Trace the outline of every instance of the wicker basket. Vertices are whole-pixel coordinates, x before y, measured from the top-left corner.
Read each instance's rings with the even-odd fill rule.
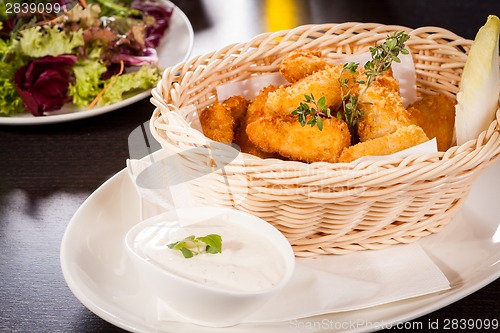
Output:
[[[276,72],[278,63],[289,52],[298,48],[323,50],[324,56],[337,59],[349,54],[364,52],[377,41],[383,41],[388,34],[397,31],[406,31],[412,37],[406,44],[412,53],[417,75],[418,94],[439,92],[455,98],[466,56],[472,42],[441,28],[425,27],[414,30],[405,27],[358,23],[303,25],[293,30],[263,34],[246,43],[231,45],[218,51],[194,58],[166,70],[161,81],[153,91],[152,103],[157,107],[152,117],[151,131],[165,150],[172,153],[185,153],[182,158],[182,172],[197,174],[214,168],[208,154],[218,155],[227,165],[193,182],[192,189],[197,199],[207,204],[235,207],[252,213],[266,220],[280,230],[291,243],[297,256],[309,256],[327,254],[340,254],[367,249],[379,249],[394,244],[413,242],[424,236],[440,231],[452,218],[464,201],[477,174],[500,155],[500,108],[496,114],[496,120],[475,140],[451,148],[447,151],[403,158],[392,158],[355,164],[307,163],[265,159],[237,152],[234,148],[208,140],[202,133],[189,125],[186,115],[188,109],[200,111],[217,99],[215,87],[222,83],[247,79],[254,76]]]

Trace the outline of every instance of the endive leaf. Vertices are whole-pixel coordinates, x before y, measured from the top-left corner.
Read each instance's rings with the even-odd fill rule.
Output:
[[[460,145],[470,140],[476,139],[482,131],[486,130],[495,117],[495,114],[498,107],[500,84],[499,49],[500,19],[494,15],[490,15],[485,25],[481,27],[476,36],[469,52],[462,76],[457,97],[455,125],[455,129],[457,144]]]

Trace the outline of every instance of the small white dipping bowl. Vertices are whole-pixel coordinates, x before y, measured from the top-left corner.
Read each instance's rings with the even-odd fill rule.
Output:
[[[180,316],[193,323],[205,326],[220,327],[236,325],[260,308],[285,286],[292,276],[295,265],[294,253],[287,239],[274,227],[265,221],[253,215],[233,209],[213,207],[195,207],[187,209],[180,209],[161,214],[135,225],[127,234],[125,240],[127,250],[133,263],[136,267],[142,280],[151,291],[155,295]],[[217,272],[232,273],[231,268],[242,264],[249,272],[259,273],[266,270],[263,263],[267,261],[274,267],[280,267],[280,274],[275,274],[273,284],[266,283],[261,289],[259,284],[249,283],[254,286],[247,290],[245,283],[241,283],[242,289],[234,288],[239,282],[231,281],[233,285],[219,284],[218,279],[212,279],[211,283],[203,282],[204,278],[210,280],[209,273],[186,277],[184,273],[193,271],[188,265],[196,265],[202,256],[206,256],[207,260],[219,260]],[[168,249],[167,242],[161,236],[167,234],[169,238],[173,234],[180,240],[192,233],[197,237],[212,233],[220,234],[215,225],[220,221],[221,225],[228,223],[238,229],[238,241],[228,241],[222,233],[222,254],[200,254],[190,258],[184,258],[178,250]],[[275,258],[270,261],[270,251],[254,251],[260,253],[252,259],[246,260],[239,255],[244,246],[255,246],[255,244],[245,244],[245,242],[253,242],[250,235],[258,236],[263,242],[262,247],[270,247],[271,253]],[[166,267],[161,261],[166,259],[157,252],[150,253],[144,249],[146,244],[153,244],[162,251],[171,251],[176,254],[166,253],[170,256],[176,255],[174,267]],[[264,273],[265,277],[274,273]],[[192,228],[188,233],[187,227]],[[211,256],[222,256],[216,258]]]

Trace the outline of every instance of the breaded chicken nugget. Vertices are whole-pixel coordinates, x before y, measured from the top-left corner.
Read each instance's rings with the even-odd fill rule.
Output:
[[[269,93],[264,110],[266,116],[276,117],[287,116],[291,114],[300,104],[304,99],[304,95],[313,95],[317,100],[325,95],[326,101],[326,106],[334,108],[338,108],[342,102],[341,85],[340,81],[343,65],[327,67],[326,69],[318,71],[301,79],[290,86],[280,86],[276,91]],[[350,74],[345,73],[346,77],[350,77]]]
[[[287,158],[298,161],[311,162],[321,161],[336,162],[342,150],[350,144],[350,134],[346,123],[336,118],[323,119],[323,128],[321,132],[317,127],[306,126],[302,127],[295,116],[289,116],[285,117],[264,117],[247,125],[246,131],[249,138],[255,145],[266,152],[277,153]]]
[[[410,126],[400,128],[393,133],[371,140],[359,143],[344,149],[341,154],[338,160],[340,162],[350,162],[364,156],[382,156],[389,155],[422,143],[429,140],[425,133],[419,126],[413,125],[408,125]]]
[[[377,77],[375,81],[372,84],[375,86],[380,86],[385,88],[391,91],[395,92],[399,94],[400,93],[400,89],[399,82],[394,78],[392,68],[382,75]],[[359,79],[366,80],[366,76],[364,73],[364,69],[359,69],[360,75]]]
[[[240,149],[241,153],[246,153],[262,158],[266,158],[277,157],[277,154],[271,153],[266,152],[260,149],[254,144],[250,141],[246,132],[247,125],[246,123],[246,119],[243,119],[242,123],[238,129],[235,133],[234,142]]]
[[[260,149],[251,142],[248,137],[246,131],[247,124],[252,122],[258,119],[263,116],[263,108],[269,92],[276,90],[278,87],[273,85],[269,85],[261,90],[256,97],[253,102],[249,104],[245,114],[238,127],[235,133],[234,139],[234,143],[239,146],[241,152],[246,153],[262,158],[268,158],[275,157],[276,154],[265,152]]]
[[[216,102],[202,111],[199,117],[203,132],[205,136],[215,141],[231,144],[234,138],[234,127],[235,123],[229,107],[222,103]]]
[[[402,99],[399,93],[399,88],[396,88],[396,83],[388,77],[381,77],[380,81],[378,80],[371,84],[358,102],[359,108],[364,114],[359,121],[357,131],[360,141],[362,142],[378,138],[393,133],[399,128],[407,126],[411,124],[409,114],[402,104]],[[360,91],[364,89],[365,84],[361,84],[356,88]]]
[[[451,147],[454,133],[455,115],[455,107],[456,101],[442,94],[437,94],[435,95],[426,95],[407,109],[410,114],[411,122],[422,127],[422,128],[429,138],[436,138],[439,151],[445,151]]]
[[[279,87],[274,85],[270,85],[260,90],[253,102],[250,103],[247,109],[246,118],[246,123],[250,123],[264,116],[264,109],[269,93],[276,91]]]
[[[233,96],[223,101],[223,105],[224,104],[230,108],[232,117],[233,117],[234,121],[234,129],[236,130],[246,114],[249,103],[243,96]]]
[[[308,50],[297,49],[289,53],[281,62],[278,66],[279,71],[288,82],[293,83],[313,73],[326,68],[328,64],[325,59],[321,58],[321,52]]]

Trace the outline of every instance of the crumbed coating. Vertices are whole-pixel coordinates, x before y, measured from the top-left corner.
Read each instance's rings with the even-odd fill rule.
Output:
[[[380,86],[385,88],[391,91],[395,92],[399,94],[400,90],[400,87],[398,81],[394,78],[392,68],[391,67],[385,74],[378,76],[374,82],[371,84],[375,86]],[[360,69],[359,72],[360,72],[359,79],[364,80],[366,80],[366,77],[364,69]]]
[[[247,101],[243,96],[236,95],[238,96],[233,96],[223,101],[223,105],[224,104],[230,108],[232,117],[233,117],[234,121],[234,129],[236,130],[246,114],[249,103],[248,99]]]
[[[427,95],[409,107],[408,111],[410,115],[411,122],[422,127],[422,128],[429,138],[436,138],[439,151],[445,151],[450,148],[453,142],[454,135],[455,113],[455,109],[456,101],[442,94],[436,94],[434,95]]]
[[[247,109],[246,118],[246,123],[250,123],[256,120],[265,115],[264,110],[265,106],[268,96],[271,92],[276,91],[280,86],[270,85],[260,90],[255,99],[249,105]]]
[[[407,126],[411,124],[408,112],[403,105],[399,90],[399,86],[396,80],[387,75],[380,77],[368,87],[366,91],[358,102],[359,109],[363,112],[363,116],[359,119],[357,132],[360,140],[362,142],[378,138],[393,133],[399,128]],[[361,84],[356,88],[360,91],[364,89],[365,84]]]
[[[382,156],[389,155],[422,143],[429,140],[424,131],[419,126],[413,125],[400,128],[393,133],[374,139],[359,143],[344,149],[341,154],[338,160],[340,162],[350,162],[364,156]]]
[[[266,158],[277,157],[276,154],[266,152],[260,149],[249,139],[246,131],[247,125],[247,118],[245,117],[242,121],[239,127],[235,133],[234,139],[234,143],[239,147],[242,153],[246,153],[262,158]]]
[[[304,99],[304,95],[313,95],[316,100],[324,96],[326,99],[326,106],[336,109],[342,104],[341,83],[340,81],[343,65],[327,67],[323,70],[318,71],[301,79],[293,84],[288,86],[280,86],[277,90],[270,93],[265,104],[264,112],[266,116],[278,117],[290,115],[300,104]],[[349,74],[345,73],[346,77],[349,77]]]
[[[288,82],[293,83],[313,73],[326,68],[328,64],[325,59],[321,58],[321,52],[309,50],[298,49],[291,52],[285,56],[278,66],[279,71]]]
[[[229,107],[222,103],[216,102],[202,111],[199,117],[203,132],[205,136],[215,141],[231,144],[234,138],[234,127],[235,123]]]
[[[279,86],[270,85],[262,89],[251,103],[241,96],[234,96],[221,103],[215,103],[200,114],[200,121],[205,135],[213,140],[230,144],[235,143],[240,147],[241,151],[263,158],[277,157],[306,162],[349,162],[363,156],[378,155],[387,155],[427,141],[430,136],[444,135],[450,137],[448,127],[444,129],[438,128],[431,115],[443,111],[443,120],[447,125],[453,123],[449,118],[449,110],[455,104],[438,96],[417,102],[412,107],[412,118],[403,105],[398,83],[390,70],[366,87],[367,78],[362,67],[356,77],[350,72],[343,72],[343,64],[335,66],[326,63],[320,52],[297,50],[285,57],[279,67],[281,73],[292,83]],[[304,101],[306,95],[312,95],[315,100],[325,96],[327,106],[334,112],[342,111],[342,94],[351,93],[357,96],[364,92],[357,104],[363,114],[357,125],[356,132],[361,142],[351,147],[351,134],[345,121],[335,118],[322,118],[323,126],[321,131],[317,126],[301,125],[297,117],[291,113]],[[449,145],[448,141],[438,139],[438,146],[440,141]],[[428,128],[426,132],[418,125]]]
[[[234,142],[239,148],[242,153],[246,153],[262,158],[266,158],[277,157],[276,154],[263,151],[250,141],[246,132],[247,125],[244,119],[244,124],[242,121],[242,126],[236,131],[235,135]]]
[[[249,103],[246,113],[237,129],[235,133],[234,139],[234,143],[239,146],[241,152],[250,154],[261,158],[265,158],[276,157],[276,154],[265,152],[260,149],[256,146],[250,141],[246,132],[247,124],[252,122],[258,119],[263,116],[263,109],[269,93],[270,92],[275,90],[279,87],[272,85],[270,85],[260,90],[256,97],[253,101]]]
[[[265,117],[251,123],[246,127],[246,132],[250,140],[259,148],[264,151],[271,153],[277,153],[292,160],[308,162],[324,161],[329,162],[336,162],[342,150],[350,144],[351,137],[346,123],[336,118],[323,119],[323,130],[307,125],[303,127],[294,116],[288,116],[286,117]]]

